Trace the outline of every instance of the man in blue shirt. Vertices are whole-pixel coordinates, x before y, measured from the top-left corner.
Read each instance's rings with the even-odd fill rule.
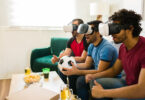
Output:
[[[87,76],[92,75],[98,72],[101,72],[107,69],[113,65],[116,60],[118,55],[117,56],[117,51],[115,47],[112,44],[102,37],[102,36],[99,32],[98,27],[101,22],[102,21],[95,21],[97,20],[89,22],[88,21],[88,25],[90,25],[92,32],[88,33],[89,32],[84,33],[86,38],[87,43],[91,43],[88,48],[88,55],[86,59],[85,63],[80,63],[75,66],[74,66],[73,62],[72,65],[73,65],[71,69],[65,68],[63,69],[66,70],[61,72],[66,75],[83,75],[78,78],[76,84],[77,91],[77,95],[83,100],[89,100],[89,94],[88,92],[89,88],[89,84],[87,83],[93,79],[87,79],[86,80]],[[90,70],[91,66],[94,66],[95,68]],[[84,76],[85,74],[86,76],[86,77]],[[80,31],[79,33],[81,33]]]

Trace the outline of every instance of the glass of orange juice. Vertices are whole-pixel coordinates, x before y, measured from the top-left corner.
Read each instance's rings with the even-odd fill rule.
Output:
[[[25,70],[25,75],[30,75],[31,74],[31,70],[30,67],[26,67]]]
[[[70,93],[68,86],[66,84],[62,84],[60,88],[61,92],[60,90],[60,100],[69,100],[69,93],[70,95],[69,91]]]

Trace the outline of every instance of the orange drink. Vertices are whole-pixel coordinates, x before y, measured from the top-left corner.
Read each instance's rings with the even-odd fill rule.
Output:
[[[31,70],[28,66],[26,69],[25,67],[25,75],[30,75],[31,74]]]

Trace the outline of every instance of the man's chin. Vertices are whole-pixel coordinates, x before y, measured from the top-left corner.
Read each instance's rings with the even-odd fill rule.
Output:
[[[120,44],[122,42],[114,41],[115,44]]]

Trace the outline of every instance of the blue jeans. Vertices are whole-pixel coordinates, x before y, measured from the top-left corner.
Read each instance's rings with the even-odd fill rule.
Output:
[[[81,76],[79,77],[78,78],[76,84],[77,94],[80,99],[81,97],[81,100],[89,100],[89,93],[90,87],[89,89],[89,84],[86,84],[85,80],[85,76]]]
[[[76,81],[78,77],[79,76],[73,75],[72,76],[68,76],[69,82],[69,88],[72,89],[73,89],[73,93],[76,94]],[[65,75],[60,71],[58,71],[58,74],[65,84],[67,84],[67,76]]]
[[[83,100],[89,100],[89,91],[91,87],[92,89],[93,84],[94,86],[94,81],[89,82],[91,83],[89,84],[86,84],[85,79],[85,78],[86,77],[82,76],[78,78],[77,81],[76,87],[77,89],[77,93],[79,97]],[[126,84],[126,83],[124,79],[116,78],[99,78],[95,80],[102,85],[104,89],[110,89],[119,88],[127,85]],[[145,100],[145,99],[117,99],[107,98],[103,98],[99,99],[93,98],[93,100]],[[90,85],[90,87],[88,86]]]

